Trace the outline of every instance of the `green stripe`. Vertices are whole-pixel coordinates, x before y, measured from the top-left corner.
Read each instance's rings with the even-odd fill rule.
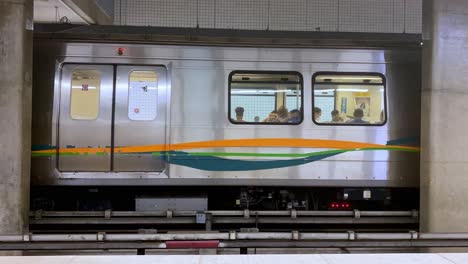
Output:
[[[410,152],[414,153],[416,152],[420,152],[420,150],[416,149],[411,149],[395,147],[388,148],[382,147],[380,148],[364,148],[356,149],[356,151],[363,150],[382,150],[395,151]]]
[[[306,157],[319,155],[330,154],[341,153],[347,151],[345,150],[330,150],[328,151],[317,152],[307,153],[253,153],[233,152],[229,152],[231,153],[225,152],[191,152],[187,153],[190,155],[197,156],[211,156],[234,157],[290,157],[294,158],[299,157]]]
[[[378,150],[389,150],[409,152],[419,152],[416,150],[411,150],[403,148],[362,148],[360,149],[334,150],[306,153],[255,153],[233,152],[189,152],[188,155],[199,156],[207,156],[230,157],[284,157],[295,158],[308,157],[322,155],[342,153],[352,151]]]
[[[34,157],[39,157],[52,156],[56,154],[55,152],[53,153],[35,153],[33,151],[31,155]]]

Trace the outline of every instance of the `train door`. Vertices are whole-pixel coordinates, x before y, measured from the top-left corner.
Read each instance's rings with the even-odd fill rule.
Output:
[[[167,88],[166,71],[165,67],[149,66],[116,66],[116,73],[115,107],[114,136],[114,143],[115,149],[113,157],[113,171],[139,171],[144,172],[161,171],[165,168],[165,163],[159,159],[159,155],[153,155],[146,149],[141,148],[141,153],[139,150],[141,146],[153,145],[157,148],[165,145],[166,109]],[[125,153],[125,151],[119,151],[120,147],[128,147],[135,147],[132,153]]]
[[[58,170],[66,172],[108,172],[112,171],[121,172],[158,172],[164,170],[166,164],[159,159],[159,155],[153,155],[146,150],[128,153],[126,146],[137,150],[149,145],[165,146],[166,106],[167,89],[166,71],[165,67],[145,66],[122,66],[75,64],[66,64],[62,69],[60,93],[60,102],[58,144],[60,149],[75,149],[66,153],[59,153],[58,160]]]
[[[85,148],[110,148],[111,144],[112,122],[113,74],[113,67],[108,65],[78,65],[68,64],[63,66],[61,78],[58,146],[60,149],[71,148],[76,148],[76,150],[67,154],[63,153],[59,154],[58,163],[58,167],[60,171],[91,171],[106,172],[111,170],[111,156],[104,153],[89,153]]]

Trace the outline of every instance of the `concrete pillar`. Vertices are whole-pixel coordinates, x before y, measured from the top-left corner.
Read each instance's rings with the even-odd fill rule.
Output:
[[[421,232],[468,232],[468,0],[423,0],[423,35],[424,43],[423,48],[421,134]]]
[[[32,74],[32,46],[33,0],[0,0],[0,235],[18,235],[27,232],[28,228],[29,193],[31,134],[31,96]]]

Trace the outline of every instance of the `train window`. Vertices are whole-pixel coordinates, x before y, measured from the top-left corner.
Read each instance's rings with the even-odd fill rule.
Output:
[[[72,119],[81,120],[93,120],[97,119],[99,112],[99,101],[100,93],[101,75],[100,71],[91,69],[82,69],[78,68],[73,70],[72,75],[71,86],[70,109],[70,115]]]
[[[298,124],[302,122],[303,83],[301,74],[294,72],[273,72],[251,71],[235,71],[230,74],[229,83],[229,119],[231,123],[238,124]]]
[[[155,120],[157,113],[157,76],[156,72],[152,71],[132,71],[129,76],[129,87],[128,110],[128,116],[130,120],[142,121]]]
[[[313,121],[319,125],[352,125],[356,126],[369,125],[379,126],[385,124],[386,120],[385,78],[382,74],[376,73],[352,73],[330,72],[319,72],[314,75],[312,80],[313,92]]]

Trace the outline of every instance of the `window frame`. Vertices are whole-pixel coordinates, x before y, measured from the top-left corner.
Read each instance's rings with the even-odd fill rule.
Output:
[[[312,92],[311,96],[312,106],[311,112],[312,114],[311,118],[313,123],[318,126],[334,126],[365,127],[379,127],[384,126],[388,123],[387,96],[387,81],[385,75],[381,73],[377,72],[344,72],[324,71],[315,72],[312,76]],[[383,93],[384,99],[384,109],[385,119],[383,123],[377,124],[371,124],[373,123],[365,124],[360,124],[338,123],[320,123],[315,121],[313,111],[315,107],[315,91],[316,77],[320,75],[353,75],[360,76],[364,75],[369,76],[377,76],[382,78]],[[376,84],[361,84],[364,86],[370,86]],[[351,84],[349,83],[343,83],[346,84]],[[336,108],[336,101],[335,106]]]
[[[273,71],[251,70],[235,70],[230,72],[228,79],[228,120],[231,124],[238,125],[299,125],[303,123],[304,119],[304,81],[303,77],[301,73],[297,71]],[[231,91],[232,77],[236,74],[282,74],[297,75],[299,78],[299,84],[301,88],[301,94],[300,105],[302,109],[301,114],[301,119],[298,123],[280,122],[276,122],[272,123],[268,122],[237,122],[231,119]],[[277,100],[275,100],[275,110],[277,107]],[[274,98],[276,99],[277,94]]]

